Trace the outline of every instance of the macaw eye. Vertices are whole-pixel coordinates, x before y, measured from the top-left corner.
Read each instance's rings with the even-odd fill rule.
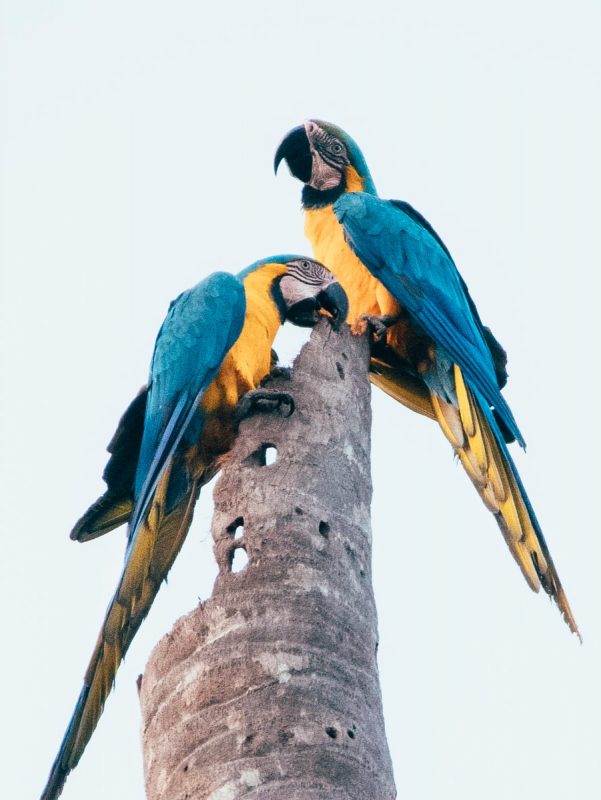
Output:
[[[331,153],[339,154],[343,151],[342,145],[338,143],[335,143],[330,146]]]
[[[305,261],[302,262],[302,267],[308,269],[309,267],[309,262],[305,260]]]

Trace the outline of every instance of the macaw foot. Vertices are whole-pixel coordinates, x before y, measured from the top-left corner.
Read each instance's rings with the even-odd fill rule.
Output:
[[[385,340],[387,330],[398,321],[399,317],[390,315],[382,316],[363,314],[352,324],[351,331],[353,335],[362,335],[369,331],[375,342],[381,342]]]
[[[276,410],[283,409],[282,412],[285,417],[291,416],[295,409],[295,405],[293,397],[289,393],[264,391],[259,389],[248,392],[239,402],[236,408],[235,416],[238,423],[242,420],[257,413],[274,413]]]
[[[291,380],[292,374],[290,367],[284,367],[276,366],[271,369],[271,371],[261,380],[260,385],[262,387],[277,379]]]

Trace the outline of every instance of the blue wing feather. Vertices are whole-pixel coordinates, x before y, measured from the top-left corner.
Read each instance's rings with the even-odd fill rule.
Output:
[[[135,504],[130,526],[130,545],[158,482],[170,458],[186,434],[195,415],[203,393],[215,377],[225,356],[238,338],[243,327],[246,304],[243,284],[237,277],[219,271],[182,294],[171,304],[166,318],[157,336],[151,366],[143,436],[134,487]]]
[[[473,303],[447,249],[429,224],[424,225],[423,218],[407,204],[387,201],[366,193],[357,192],[344,194],[334,205],[334,211],[345,232],[349,245],[363,263],[407,311],[418,326],[435,341],[440,351],[460,366],[468,383],[481,394],[522,446],[524,441],[510,409],[500,392],[491,354],[483,335],[480,320],[471,312]]]

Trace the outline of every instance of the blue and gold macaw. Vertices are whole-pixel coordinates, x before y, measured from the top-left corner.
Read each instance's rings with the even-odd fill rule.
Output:
[[[104,474],[108,490],[76,524],[71,537],[85,542],[128,521],[129,525],[125,562],[115,593],[108,608],[77,704],[41,798],[48,800],[58,797],[69,772],[76,766],[96,726],[119,665],[177,555],[187,534],[200,488],[214,475],[233,443],[236,433],[241,397],[247,414],[254,402],[291,405],[293,399],[284,393],[262,392],[256,388],[272,367],[272,344],[279,327],[287,319],[300,326],[313,326],[323,309],[336,322],[346,318],[349,304],[337,280],[320,264],[301,256],[285,255],[260,260],[236,276],[219,271],[179,296],[171,305],[156,340],[148,385],[128,408],[109,447],[111,457]]]
[[[339,127],[313,119],[289,132],[276,151],[275,168],[285,159],[292,174],[303,183],[302,200],[305,211],[305,230],[317,258],[335,274],[349,297],[349,319],[356,333],[371,329],[375,337],[370,377],[373,383],[410,408],[437,420],[488,509],[494,514],[510,550],[519,565],[530,587],[537,592],[541,586],[555,600],[572,632],[579,632],[533,509],[506,444],[512,442],[525,443],[501,390],[507,380],[505,351],[481,321],[475,305],[444,243],[426,219],[406,202],[380,199],[363,155],[354,140]]]

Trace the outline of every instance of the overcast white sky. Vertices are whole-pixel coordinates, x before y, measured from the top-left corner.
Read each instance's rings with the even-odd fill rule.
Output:
[[[374,558],[381,641],[380,662],[387,729],[401,799],[518,800],[529,798],[595,800],[601,796],[599,566],[599,286],[601,22],[599,2],[514,0],[503,2],[262,2],[242,3],[1,0],[1,411],[1,739],[2,796],[28,800],[39,795],[72,710],[105,608],[121,568],[124,540],[120,531],[83,547],[66,538],[73,522],[102,489],[103,451],[126,404],[146,378],[154,338],[171,298],[216,268],[236,271],[257,258],[282,251],[305,251],[297,181],[272,174],[273,151],[285,131],[310,116],[336,121],[361,143],[381,195],[407,199],[431,220],[452,251],[484,318],[510,353],[508,398],[530,447],[516,457],[584,635],[581,648],[546,599],[530,594],[500,536],[436,426],[378,394],[373,397]],[[214,572],[210,536],[211,492],[204,491],[188,542],[127,658],[96,734],[65,789],[64,800],[143,800],[136,679],[155,643],[181,614],[210,594]],[[299,344],[295,333],[280,348],[288,354]]]

